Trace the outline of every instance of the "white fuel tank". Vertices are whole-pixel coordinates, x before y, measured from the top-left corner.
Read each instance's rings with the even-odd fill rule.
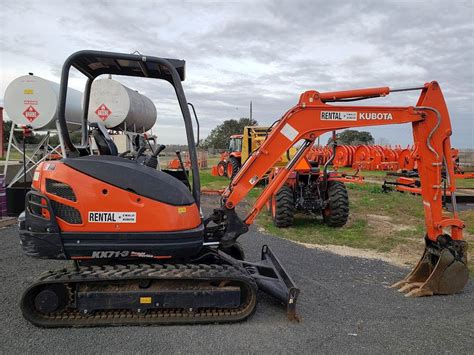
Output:
[[[56,128],[57,112],[59,93],[59,84],[34,75],[25,75],[15,79],[7,86],[4,96],[4,102],[5,110],[12,121],[18,125],[29,125],[35,130],[48,130]],[[80,123],[82,119],[82,92],[69,88],[67,93],[66,112],[66,118],[70,130],[76,130],[81,128]]]
[[[157,117],[157,113],[156,108],[152,101],[147,97],[127,87],[115,80],[106,78],[95,80],[92,84],[88,115],[89,122],[103,122],[106,128],[115,129],[125,129],[128,131],[145,132],[152,128],[156,121]]]

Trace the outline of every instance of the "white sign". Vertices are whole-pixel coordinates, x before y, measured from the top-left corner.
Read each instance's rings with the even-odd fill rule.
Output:
[[[136,212],[105,212],[90,211],[88,214],[88,221],[91,223],[136,223]]]
[[[351,121],[356,121],[357,119],[357,112],[334,111],[321,111],[320,119],[322,120]]]
[[[299,133],[298,131],[289,124],[288,123],[282,128],[281,132],[283,135],[291,141],[292,141],[296,138]]]

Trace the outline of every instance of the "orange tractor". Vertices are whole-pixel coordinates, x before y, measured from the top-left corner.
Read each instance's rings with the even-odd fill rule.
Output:
[[[219,163],[217,165],[217,175],[222,177],[225,176],[232,178],[240,168],[241,164],[242,148],[242,143],[243,135],[239,134],[231,135],[229,139],[229,144],[227,150],[221,154]]]
[[[293,225],[295,214],[302,213],[316,217],[321,216],[325,224],[331,227],[342,227],[347,223],[349,212],[349,199],[345,183],[363,183],[363,177],[344,174],[333,171],[329,171],[329,167],[333,162],[336,156],[338,147],[334,146],[331,154],[325,164],[321,165],[317,159],[317,155],[312,147],[307,154],[295,167],[279,190],[271,195],[267,203],[267,208],[271,215],[274,225],[280,228],[285,228]],[[268,175],[269,183],[278,176],[281,167],[275,166]]]
[[[414,141],[418,143],[417,157],[425,215],[425,251],[419,263],[409,275],[394,286],[411,296],[460,293],[468,280],[467,246],[462,233],[464,223],[459,219],[454,202],[452,215],[443,215],[440,196],[444,168],[453,200],[455,196],[454,167],[449,157],[451,128],[448,111],[439,84],[432,82],[416,88],[394,90],[387,87],[326,93],[305,91],[298,101],[274,126],[269,136],[249,157],[221,196],[220,204],[205,217],[201,211],[200,178],[191,116],[181,82],[184,78],[185,61],[151,56],[92,51],[81,51],[70,56],[63,65],[58,104],[58,128],[68,157],[58,161],[43,162],[36,170],[32,190],[27,194],[25,212],[19,217],[19,234],[24,252],[31,257],[74,261],[73,265],[41,274],[24,292],[20,304],[24,317],[35,325],[46,327],[63,327],[234,322],[248,318],[255,310],[260,289],[286,305],[289,318],[296,319],[296,306],[299,290],[278,259],[266,244],[262,247],[261,260],[256,262],[246,261],[237,241],[248,229],[272,195],[282,187],[321,134],[346,128],[408,123],[412,125]],[[91,85],[96,77],[108,74],[152,78],[168,81],[174,88],[183,117],[192,168],[192,182],[188,185],[165,170],[156,170],[157,149],[148,160],[121,157],[105,129],[94,130],[102,155],[92,155],[88,146],[87,108]],[[75,146],[69,136],[65,114],[69,73],[72,66],[87,77],[82,125],[83,145]],[[340,102],[385,96],[393,92],[418,89],[421,94],[416,106],[398,107],[336,105]],[[276,162],[294,145],[300,146],[287,164],[276,173],[245,216],[240,216],[235,209]],[[331,184],[331,176],[323,174],[321,183]]]

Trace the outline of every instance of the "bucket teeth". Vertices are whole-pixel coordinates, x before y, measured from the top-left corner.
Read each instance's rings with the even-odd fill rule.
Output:
[[[469,278],[469,274],[467,266],[467,243],[464,241],[454,241],[444,235],[442,242],[434,242],[427,240],[425,250],[420,260],[413,270],[402,280],[390,286],[397,289],[407,297],[416,297],[431,296],[437,294],[453,294],[462,291]]]
[[[405,297],[416,297],[431,296],[434,294],[433,292],[427,289],[420,287],[419,288],[415,288],[413,289],[409,292],[405,294]]]
[[[398,291],[402,293],[406,293],[407,295],[412,292],[412,289],[414,292],[414,289],[420,288],[424,285],[423,284],[422,282],[414,282],[412,283],[406,283],[403,287],[399,288],[399,290]]]

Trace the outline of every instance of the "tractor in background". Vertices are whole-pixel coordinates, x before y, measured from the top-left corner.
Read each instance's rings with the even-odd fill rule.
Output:
[[[334,144],[331,155],[322,168],[317,159],[317,147],[312,147],[303,159],[297,164],[280,189],[272,194],[267,202],[267,209],[271,215],[275,226],[281,228],[293,226],[295,214],[299,212],[316,217],[322,215],[323,222],[330,227],[342,227],[347,223],[349,212],[349,198],[345,183],[363,183],[363,178],[359,176],[346,174],[328,170],[336,155],[337,148]],[[268,176],[269,184],[279,173],[280,167],[273,167]]]
[[[349,211],[349,204],[347,191],[343,182],[362,182],[362,178],[345,175],[334,172],[328,172],[328,167],[334,160],[334,149],[328,149],[328,157],[321,171],[317,156],[317,148],[313,147],[290,175],[285,183],[267,202],[267,208],[271,214],[274,225],[280,228],[285,228],[293,225],[295,213],[299,212],[315,216],[322,216],[325,224],[332,227],[341,227],[345,225],[348,219]],[[221,154],[221,158],[217,166],[217,176],[226,176],[232,180],[245,162],[263,143],[270,134],[271,127],[255,126],[246,126],[242,134],[230,136],[228,150]],[[296,153],[296,148],[293,147],[286,151],[268,172],[265,181],[270,183],[279,170],[287,164]]]
[[[217,175],[223,177],[221,176],[226,176],[230,178],[237,172],[241,165],[242,143],[243,135],[239,134],[230,136],[227,150],[221,153],[220,160],[217,165]]]
[[[246,126],[244,129],[243,134],[237,134],[230,136],[229,141],[228,149],[222,153],[217,167],[214,171],[213,175],[224,176],[233,179],[241,167],[252,153],[257,150],[270,133],[270,127],[262,126]],[[289,160],[287,156],[289,154],[283,154],[279,161],[276,164],[276,166],[284,166]]]

